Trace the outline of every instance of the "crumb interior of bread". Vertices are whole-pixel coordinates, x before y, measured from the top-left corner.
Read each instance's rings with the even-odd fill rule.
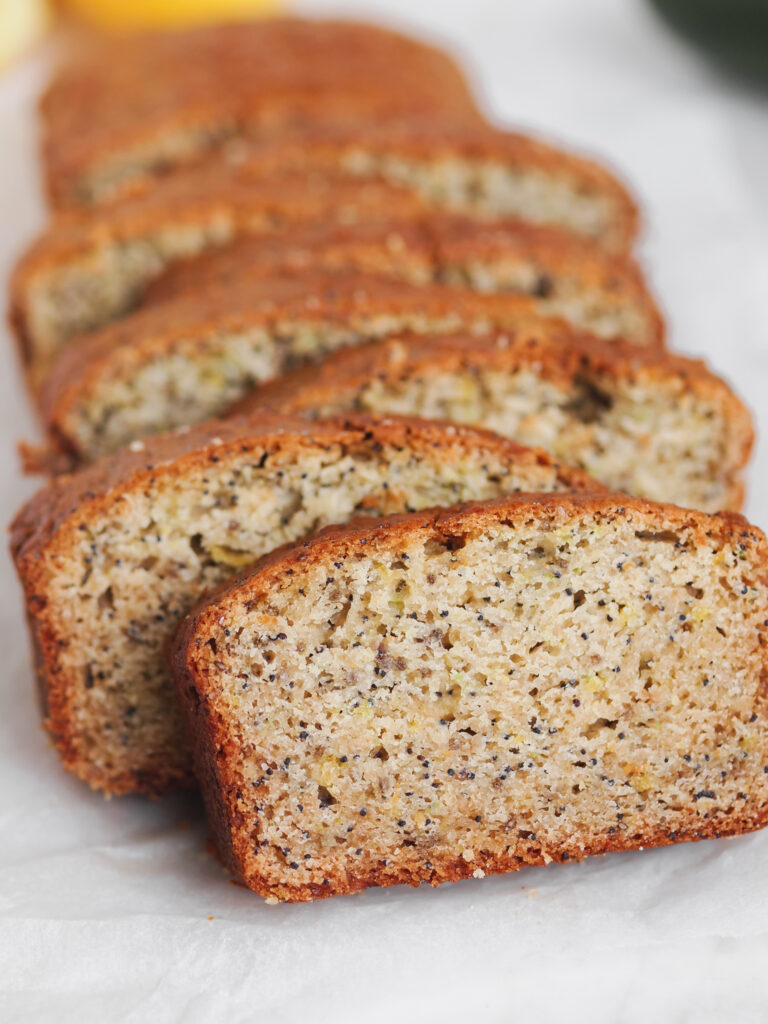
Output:
[[[253,601],[249,587],[221,604],[199,662],[209,674],[205,693],[232,737],[226,776],[237,794],[238,836],[247,878],[260,892],[288,895],[298,886],[342,885],[407,870],[429,880],[433,866],[457,858],[512,865],[516,856],[567,859],[591,849],[661,838],[758,812],[768,799],[763,656],[758,634],[766,609],[766,586],[756,580],[750,541],[698,543],[684,531],[660,530],[655,514],[613,523],[591,516],[553,528],[536,520],[487,528],[444,540],[420,529],[389,543],[337,550],[297,567]]]
[[[380,176],[393,183],[412,188],[428,202],[442,209],[491,218],[519,216],[533,223],[557,226],[591,237],[619,243],[620,237],[616,222],[620,215],[616,198],[589,187],[566,174],[551,173],[529,166],[516,166],[490,159],[469,159],[447,156],[434,160],[422,160],[394,154],[385,155],[368,152],[361,148],[354,148],[342,157],[341,166],[348,173],[364,176]]]
[[[196,255],[204,249],[224,244],[232,239],[234,231],[233,219],[223,211],[216,211],[207,222],[201,219],[192,224],[182,224],[136,238],[109,242],[96,246],[88,258],[81,258],[36,276],[30,285],[26,303],[33,360],[45,365],[51,363],[63,345],[74,336],[97,328],[123,315],[135,307],[146,285],[172,262]]]
[[[610,338],[620,337],[637,344],[651,344],[656,338],[656,329],[652,312],[648,305],[618,277],[611,277],[600,283],[587,283],[578,275],[578,268],[559,271],[536,259],[521,257],[515,258],[500,256],[492,259],[480,257],[446,263],[441,272],[441,278],[449,284],[462,285],[487,294],[508,291],[531,295],[537,300],[538,309],[543,315],[556,316],[599,337]]]
[[[350,315],[335,322],[312,321],[280,322],[270,325],[227,330],[181,339],[169,350],[150,355],[140,364],[131,363],[128,372],[119,362],[94,381],[62,418],[62,430],[87,461],[114,451],[132,441],[168,429],[198,423],[222,413],[261,382],[273,378],[296,364],[317,358],[336,349],[404,330],[422,333],[454,330],[461,326],[461,318],[453,314],[432,318],[408,312],[400,314]],[[478,330],[485,325],[478,319]]]
[[[59,653],[72,698],[74,743],[82,763],[74,767],[96,784],[113,789],[125,773],[134,772],[137,787],[162,788],[162,780],[186,779],[189,763],[163,658],[164,646],[174,626],[202,592],[273,548],[319,527],[363,513],[383,514],[499,495],[520,489],[549,491],[564,488],[556,469],[529,459],[511,460],[482,448],[450,441],[436,447],[426,441],[402,447],[391,444],[307,445],[297,453],[276,449],[210,458],[209,464],[179,475],[161,472],[144,488],[115,499],[101,516],[71,527],[64,556],[57,550],[46,586],[46,611],[67,643]]]
[[[339,389],[338,397],[316,404],[315,412],[325,415],[351,408],[361,411],[407,413],[486,427],[524,444],[545,447],[563,461],[582,468],[614,490],[713,512],[731,506],[738,497],[737,479],[741,456],[741,438],[715,399],[709,400],[693,392],[676,376],[664,381],[623,379],[587,372],[572,385],[546,378],[537,368],[524,367],[511,373],[477,366],[453,372],[431,372],[371,379],[354,390]]]

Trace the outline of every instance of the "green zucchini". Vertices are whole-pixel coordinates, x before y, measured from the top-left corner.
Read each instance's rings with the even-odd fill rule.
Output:
[[[651,0],[651,4],[671,26],[706,51],[714,58],[736,72],[768,82],[768,0]]]

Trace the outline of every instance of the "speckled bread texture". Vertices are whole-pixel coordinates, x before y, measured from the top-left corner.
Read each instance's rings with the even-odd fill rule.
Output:
[[[328,356],[313,368],[299,369],[258,389],[235,407],[238,412],[267,408],[289,414],[325,416],[349,410],[419,415],[484,426],[521,443],[542,446],[562,460],[582,468],[613,489],[713,512],[741,507],[744,492],[743,475],[754,442],[750,414],[724,381],[712,374],[704,363],[618,342],[605,343],[592,337],[537,327],[476,336],[392,338]]]
[[[53,448],[78,461],[89,461],[136,439],[218,415],[261,382],[333,350],[405,330],[420,334],[465,329],[474,334],[500,326],[571,335],[567,325],[535,316],[535,300],[513,294],[480,294],[469,289],[440,285],[415,286],[401,281],[356,273],[310,272],[241,278],[177,300],[147,308],[70,344],[59,359],[42,397],[41,407]]]
[[[762,533],[734,514],[715,517],[615,496],[523,496],[440,513],[424,513],[333,529],[277,552],[192,611],[177,635],[172,659],[214,837],[223,860],[238,879],[271,901],[304,901],[379,886],[445,882],[596,854],[741,833],[762,827],[768,819],[768,697],[767,692],[768,550]]]
[[[33,389],[39,388],[59,351],[70,338],[120,317],[137,305],[147,284],[170,264],[243,235],[270,232],[289,223],[339,220],[346,223],[385,216],[413,217],[423,210],[423,204],[410,192],[382,182],[357,182],[299,173],[267,179],[236,165],[218,164],[193,170],[162,181],[150,192],[99,211],[61,214],[21,259],[12,277],[10,318]]]
[[[41,103],[44,126],[44,152],[49,192],[55,204],[92,203],[109,199],[151,177],[200,158],[242,135],[252,136],[339,119],[376,119],[414,113],[476,122],[481,119],[460,69],[447,55],[412,38],[368,24],[284,18],[125,38],[97,39],[94,44],[75,51],[51,84]]]
[[[308,169],[366,179],[382,179],[414,190],[431,208],[488,220],[517,216],[531,223],[565,228],[613,251],[628,251],[639,228],[637,206],[623,184],[603,166],[527,135],[485,126],[467,126],[414,118],[376,125],[345,124],[283,133],[261,143],[243,146],[223,157],[256,167],[261,175]]]
[[[154,794],[191,783],[191,764],[161,652],[173,627],[204,591],[276,546],[319,527],[362,513],[383,514],[530,489],[564,490],[597,486],[580,472],[568,470],[543,453],[524,449],[491,434],[416,420],[353,418],[320,424],[254,417],[220,422],[140,444],[75,475],[58,478],[24,506],[12,528],[12,550],[25,595],[47,727],[67,768],[93,786],[112,793],[136,792]]]
[[[273,274],[280,266],[292,271],[310,268],[353,270],[392,276],[416,283],[440,281],[467,286],[483,292],[511,291],[533,296],[541,313],[556,315],[601,337],[621,337],[638,344],[659,344],[664,336],[664,323],[636,265],[629,258],[611,255],[569,232],[512,221],[502,225],[488,225],[469,219],[433,214],[420,223],[399,223],[393,220],[342,225],[294,226],[266,236],[244,238],[222,248],[176,264],[146,289],[143,306],[189,294],[245,274]]]

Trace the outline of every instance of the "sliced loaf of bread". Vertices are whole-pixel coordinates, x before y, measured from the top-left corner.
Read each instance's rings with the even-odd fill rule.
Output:
[[[41,105],[44,122],[44,153],[49,191],[55,204],[92,203],[107,200],[146,181],[217,151],[222,145],[245,135],[253,137],[308,123],[320,123],[342,117],[364,120],[418,114],[471,121],[481,120],[461,71],[448,55],[415,39],[374,25],[339,21],[284,18],[106,39],[100,36],[71,55],[46,92]]]
[[[138,311],[131,316],[71,343],[59,358],[42,397],[41,407],[54,447],[78,461],[88,461],[153,433],[201,421],[221,413],[260,383],[300,363],[315,360],[333,350],[405,330],[421,334],[465,329],[476,333],[495,327],[515,327],[528,336],[557,335],[568,339],[572,333],[567,324],[535,316],[535,300],[513,294],[480,294],[468,289],[442,285],[417,286],[387,278],[309,270],[299,274],[246,277]]]
[[[48,361],[71,335],[105,324],[135,306],[145,286],[169,264],[240,236],[298,221],[359,220],[372,216],[408,217],[426,209],[447,210],[492,220],[512,216],[561,228],[625,251],[635,225],[634,205],[614,179],[595,166],[523,137],[492,132],[470,137],[426,127],[393,135],[370,133],[373,146],[390,145],[383,152],[417,152],[428,167],[427,177],[440,179],[433,189],[420,188],[417,181],[389,184],[396,174],[366,172],[349,140],[360,138],[360,125],[350,133],[323,135],[329,146],[290,144],[259,150],[245,160],[218,160],[167,177],[136,195],[93,212],[59,216],[22,259],[11,282],[12,316],[27,362]],[[456,161],[468,168],[453,188],[451,167]]]
[[[12,276],[10,317],[18,341],[23,364],[38,387],[62,347],[74,335],[100,327],[136,307],[147,284],[172,263],[224,244],[241,235],[269,232],[290,223],[336,220],[347,222],[392,216],[407,219],[423,211],[423,203],[410,192],[381,182],[357,182],[303,174],[289,174],[268,180],[236,165],[222,164],[199,168],[161,181],[150,192],[94,212],[72,212],[59,215],[20,260]]]
[[[628,258],[609,254],[569,232],[514,221],[491,225],[469,219],[434,214],[419,222],[406,223],[389,220],[351,224],[296,225],[268,235],[243,237],[232,244],[177,263],[146,289],[143,306],[187,295],[248,274],[274,274],[276,270],[303,271],[312,268],[361,271],[394,277],[415,283],[440,282],[469,287],[484,292],[510,291],[533,296],[541,313],[558,316],[603,338],[620,336],[636,344],[658,344],[664,334],[663,320],[635,263]]]
[[[753,434],[749,413],[723,380],[710,373],[704,363],[619,343],[534,330],[470,336],[389,339],[334,354],[315,366],[297,370],[260,388],[235,408],[239,411],[267,408],[285,413],[322,416],[349,410],[414,414],[485,426],[522,443],[545,447],[565,462],[579,466],[613,489],[709,511],[740,508],[744,496],[743,472],[751,450]]]
[[[230,420],[154,440],[44,487],[18,515],[12,529],[12,550],[24,589],[47,727],[67,768],[93,786],[112,793],[137,792],[156,794],[191,781],[189,757],[162,652],[172,628],[204,591],[279,544],[363,512],[382,514],[525,490],[565,490],[595,486],[583,473],[566,469],[541,452],[529,451],[488,433],[417,421],[359,418],[313,425],[276,418]]]
[[[202,603],[181,625],[171,658],[194,745],[197,769],[218,851],[236,878],[272,901],[303,901],[378,886],[444,882],[603,853],[747,832],[768,823],[768,548],[763,534],[737,515],[711,516],[615,496],[527,497],[332,529],[277,552]]]

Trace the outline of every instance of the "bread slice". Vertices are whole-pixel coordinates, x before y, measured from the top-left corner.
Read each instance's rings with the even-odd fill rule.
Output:
[[[244,235],[261,233],[287,223],[421,217],[430,209],[468,213],[484,219],[507,219],[510,215],[559,227],[625,250],[631,239],[637,215],[631,200],[611,176],[597,167],[522,136],[494,132],[470,135],[422,125],[416,129],[363,134],[359,124],[352,134],[326,132],[315,141],[258,147],[249,159],[221,159],[169,176],[137,195],[92,213],[61,215],[22,258],[11,281],[11,315],[25,360],[39,381],[59,349],[72,335],[99,327],[136,306],[145,287],[170,264]],[[430,188],[388,170],[386,153],[411,153],[425,165]],[[445,189],[456,161],[464,169],[455,188]],[[380,171],[360,160],[360,153],[379,153]],[[404,178],[398,186],[385,179]]]
[[[279,267],[295,272],[313,268],[360,271],[395,277],[415,283],[440,282],[461,285],[485,292],[510,291],[534,296],[539,312],[560,317],[601,337],[621,337],[638,344],[660,344],[664,335],[664,323],[635,263],[628,259],[609,254],[567,231],[533,226],[516,220],[493,226],[469,219],[434,214],[419,223],[401,223],[391,220],[346,224],[300,225],[262,236],[242,238],[232,244],[175,264],[147,288],[142,305],[148,305],[208,288],[211,284],[249,274],[274,274]]]
[[[373,125],[345,124],[312,127],[298,133],[284,132],[262,142],[236,149],[233,158],[256,167],[261,175],[310,170],[365,179],[381,179],[413,189],[431,208],[486,219],[518,217],[531,223],[567,229],[610,250],[626,252],[634,240],[638,226],[637,207],[623,184],[603,166],[518,132],[415,118]]]
[[[354,416],[348,420],[309,425],[284,419],[256,418],[220,422],[138,445],[73,476],[57,478],[26,505],[12,527],[12,551],[25,593],[47,726],[66,766],[93,786],[114,793],[137,792],[156,794],[191,781],[189,754],[181,730],[161,651],[173,626],[206,589],[279,544],[325,524],[343,521],[360,512],[385,513],[502,494],[521,489],[563,490],[593,486],[583,473],[566,469],[541,452],[528,451],[493,435],[435,423]]]
[[[238,166],[222,164],[198,168],[162,181],[150,192],[99,211],[61,214],[18,263],[11,280],[11,320],[19,343],[22,359],[35,387],[39,386],[63,345],[74,335],[100,327],[136,307],[147,284],[171,263],[228,242],[239,235],[269,232],[289,223],[337,220],[345,222],[390,216],[406,219],[423,210],[423,203],[410,192],[379,182],[363,183],[298,173],[268,180]]]
[[[494,326],[520,325],[521,330],[571,337],[568,325],[535,317],[535,301],[515,294],[480,294],[467,289],[438,285],[417,286],[362,274],[309,271],[300,274],[245,278],[142,310],[123,320],[71,343],[59,358],[42,397],[41,408],[51,436],[51,447],[78,462],[91,460],[139,438],[218,415],[258,384],[303,361],[316,359],[334,349],[405,330],[422,333],[463,329],[480,332]]]
[[[598,854],[747,832],[768,822],[768,549],[764,535],[737,515],[712,516],[615,496],[523,497],[333,529],[277,552],[201,604],[180,627],[172,659],[214,837],[223,860],[240,881],[272,901],[303,901],[378,886],[443,882]]]
[[[351,22],[284,18],[103,40],[74,52],[55,78],[40,104],[44,120],[44,153],[49,190],[54,203],[91,203],[109,199],[145,180],[210,154],[231,140],[339,118],[369,120],[417,114],[476,122],[481,119],[462,72],[448,55],[413,38],[372,25]]]
[[[524,329],[474,336],[392,338],[333,354],[311,368],[297,370],[258,389],[235,407],[239,412],[265,408],[292,415],[325,416],[349,410],[421,415],[483,426],[523,443],[545,447],[565,462],[579,466],[615,490],[710,511],[741,508],[744,493],[743,476],[754,438],[749,413],[725,382],[711,373],[702,362],[615,342],[606,343],[587,336]]]

